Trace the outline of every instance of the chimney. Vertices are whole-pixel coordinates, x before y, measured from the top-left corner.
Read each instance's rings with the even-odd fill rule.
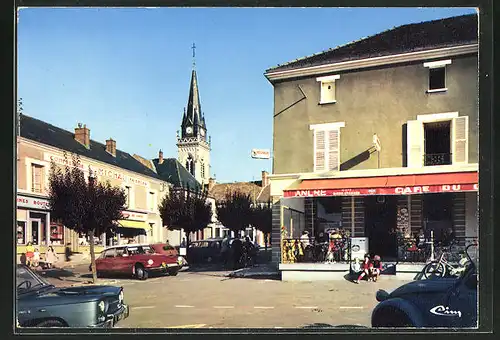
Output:
[[[112,156],[116,157],[116,141],[111,138],[107,140],[106,141],[106,151],[112,155]]]
[[[209,178],[208,187],[208,191],[212,191],[211,190],[214,186],[216,182],[214,178]]]
[[[267,171],[262,171],[262,187],[266,187],[269,183],[268,176],[269,175]]]
[[[163,153],[161,149],[160,148],[159,155],[159,159],[158,164],[162,164],[164,160],[163,155]]]
[[[78,122],[78,127],[75,128],[75,140],[82,144],[83,145],[87,148],[90,148],[90,129],[88,129],[84,123],[83,127],[82,124]]]

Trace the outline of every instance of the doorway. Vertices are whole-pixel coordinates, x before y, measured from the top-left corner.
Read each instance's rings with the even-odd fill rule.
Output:
[[[365,199],[365,234],[369,239],[369,251],[371,255],[379,255],[383,259],[397,259],[397,236],[396,232],[397,214],[397,196],[367,196]]]
[[[31,234],[31,240],[33,245],[41,245],[41,240],[40,236],[41,232],[41,219],[32,219],[30,220]]]

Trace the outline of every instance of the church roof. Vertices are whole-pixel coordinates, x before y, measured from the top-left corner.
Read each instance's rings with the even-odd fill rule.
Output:
[[[399,54],[477,43],[478,39],[478,15],[470,14],[442,19],[404,25],[387,30],[380,33],[308,56],[291,61],[268,69],[266,73],[311,67],[334,63]]]
[[[186,125],[201,126],[206,129],[205,122],[201,108],[201,104],[200,99],[198,85],[196,70],[194,68],[192,71],[190,86],[187,108],[184,113],[182,125]]]
[[[194,176],[175,158],[167,158],[163,160],[162,164],[159,164],[159,159],[157,158],[152,160],[153,163],[160,178],[174,185],[174,187],[188,188],[196,190],[200,190],[201,186]]]

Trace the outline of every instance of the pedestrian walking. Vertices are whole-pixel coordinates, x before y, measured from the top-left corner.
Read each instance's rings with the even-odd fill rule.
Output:
[[[72,253],[71,255],[70,243],[67,243],[65,250],[65,261],[68,262],[72,259],[71,258]]]
[[[35,268],[39,266],[40,260],[40,253],[38,248],[36,248],[33,254],[33,265]]]
[[[241,260],[243,244],[239,238],[237,238],[232,242],[231,247],[233,258],[233,263],[234,269],[238,269],[241,268]]]
[[[49,246],[45,256],[45,261],[49,269],[54,267],[55,262],[58,260],[59,260],[59,258],[57,254],[54,250],[52,246]]]

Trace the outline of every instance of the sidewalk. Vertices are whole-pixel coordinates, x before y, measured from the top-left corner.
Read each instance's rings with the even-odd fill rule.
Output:
[[[280,279],[280,273],[277,268],[273,265],[269,264],[259,264],[253,267],[239,269],[232,272],[227,277],[240,278],[247,278],[270,279]]]
[[[70,270],[63,268],[54,268],[50,269],[39,269],[35,271],[44,278],[50,283],[55,285],[57,287],[65,287],[72,286],[89,285],[93,284],[91,275],[87,273],[76,273]],[[101,285],[112,285],[118,282],[116,279],[109,279],[99,278],[96,284]]]

